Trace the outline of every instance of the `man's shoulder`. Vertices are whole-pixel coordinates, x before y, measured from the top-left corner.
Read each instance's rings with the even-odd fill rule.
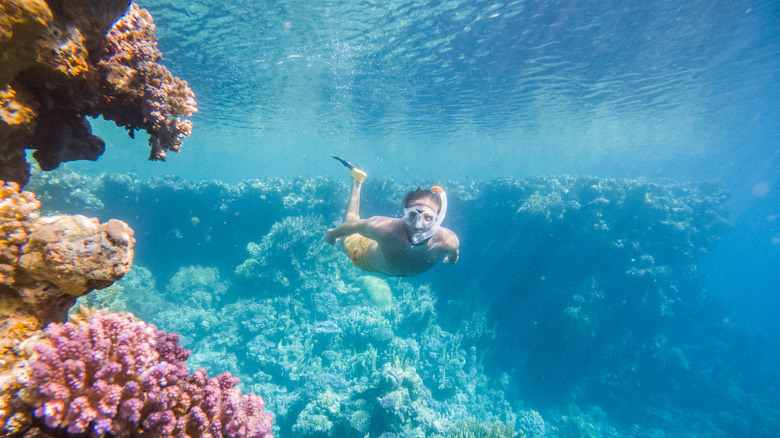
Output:
[[[444,227],[440,227],[435,236],[440,244],[450,249],[453,249],[459,247],[459,240],[455,232],[449,229]]]

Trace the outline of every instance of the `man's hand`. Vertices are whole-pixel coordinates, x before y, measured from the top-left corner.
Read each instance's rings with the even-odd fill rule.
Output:
[[[328,244],[333,245],[336,243],[337,239],[335,229],[336,228],[327,230],[326,235],[326,239],[328,243]]]
[[[448,264],[452,264],[456,263],[459,257],[459,249],[456,248],[456,249],[445,257],[442,262]]]

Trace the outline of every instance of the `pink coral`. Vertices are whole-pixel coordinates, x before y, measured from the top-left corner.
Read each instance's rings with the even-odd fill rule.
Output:
[[[105,315],[96,310],[88,319],[64,324],[52,324],[46,329],[44,339],[37,344],[31,362],[30,388],[37,388],[27,398],[35,407],[35,414],[50,428],[65,428],[70,433],[98,436],[108,433],[118,436],[217,438],[224,437],[271,437],[272,415],[263,411],[264,401],[255,394],[242,395],[240,389],[234,386],[239,382],[227,372],[209,380],[203,368],[190,375],[184,362],[190,353],[178,345],[178,336],[160,331],[127,313]]]

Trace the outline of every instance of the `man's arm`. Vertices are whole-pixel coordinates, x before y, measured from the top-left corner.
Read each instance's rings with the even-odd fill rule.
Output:
[[[381,240],[387,233],[387,231],[391,225],[392,218],[377,216],[371,218],[345,222],[337,227],[327,231],[326,238],[329,244],[333,245],[340,238],[356,233],[373,240]]]
[[[445,247],[449,250],[446,255],[442,261],[443,263],[452,264],[456,263],[459,257],[459,240],[455,234],[455,233],[448,229],[443,229],[446,233],[443,243]]]

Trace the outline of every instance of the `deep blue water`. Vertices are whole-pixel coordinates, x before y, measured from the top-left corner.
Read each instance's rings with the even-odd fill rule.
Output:
[[[710,259],[714,290],[730,298],[747,323],[756,323],[780,339],[776,318],[780,280],[779,208],[780,174],[780,4],[772,1],[671,2],[522,1],[508,2],[275,2],[271,4],[240,1],[170,3],[141,1],[154,15],[166,66],[188,81],[200,100],[194,131],[180,154],[171,155],[167,163],[146,163],[145,139],[131,140],[110,123],[95,123],[95,130],[109,145],[99,167],[77,162],[74,169],[84,172],[137,172],[141,177],[170,174],[192,179],[217,179],[228,182],[267,176],[342,176],[328,161],[331,154],[345,155],[375,175],[401,179],[427,178],[452,179],[563,174],[723,181],[732,195],[734,231]]]
[[[295,1],[261,2],[234,0],[173,2],[140,1],[154,16],[166,67],[190,83],[200,102],[193,133],[179,153],[170,155],[166,163],[150,163],[144,138],[132,140],[111,123],[94,121],[94,131],[107,141],[107,152],[97,163],[72,163],[69,168],[85,174],[133,172],[142,178],[172,174],[195,181],[214,179],[233,184],[247,178],[318,176],[344,178],[343,170],[329,159],[334,153],[361,164],[372,178],[390,177],[396,181],[439,180],[467,181],[486,178],[573,175],[609,178],[666,178],[679,182],[720,181],[729,193],[728,216],[732,227],[699,263],[709,296],[726,308],[714,312],[730,323],[750,330],[776,358],[780,349],[780,188],[780,5],[774,1],[515,1],[502,3],[482,1]],[[436,271],[422,278],[435,286],[466,279]],[[486,266],[499,284],[512,283],[517,273]],[[484,225],[489,237],[504,232],[502,223]],[[556,364],[556,372],[576,374],[576,370]],[[370,206],[366,199],[368,213],[393,214]],[[478,247],[472,240],[463,246]]]

